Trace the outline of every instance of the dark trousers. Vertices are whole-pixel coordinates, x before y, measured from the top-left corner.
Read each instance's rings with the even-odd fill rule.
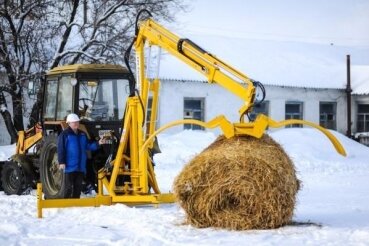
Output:
[[[84,173],[82,172],[72,172],[68,173],[65,173],[64,180],[65,183],[64,198],[80,198],[80,196],[82,189],[82,184],[84,176]]]

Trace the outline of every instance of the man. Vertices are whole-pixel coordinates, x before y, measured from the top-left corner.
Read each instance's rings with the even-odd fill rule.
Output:
[[[80,198],[82,187],[83,178],[86,173],[87,150],[94,151],[99,148],[99,144],[103,144],[104,140],[100,138],[99,142],[89,142],[86,135],[83,131],[79,130],[79,123],[80,119],[77,115],[72,113],[68,115],[66,121],[69,126],[59,135],[58,140],[58,160],[60,169],[64,170],[65,176],[64,182],[65,188],[64,198]]]

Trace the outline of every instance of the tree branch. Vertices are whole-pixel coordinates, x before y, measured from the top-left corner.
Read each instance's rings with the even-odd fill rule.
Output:
[[[102,59],[102,57],[95,57],[87,53],[80,50],[67,50],[60,54],[60,59],[61,59],[66,56],[72,54],[77,54],[86,56],[86,57],[95,61],[98,61]]]
[[[98,30],[101,26],[101,24],[105,21],[119,9],[119,8],[127,3],[127,0],[119,2],[117,5],[115,5],[111,6],[104,14],[103,17],[98,20],[95,25],[89,40],[81,49],[82,52],[84,52],[88,50],[94,42],[96,34]],[[78,53],[69,64],[74,64],[80,59],[81,55],[81,53]]]
[[[71,25],[74,21],[79,4],[79,0],[74,0],[73,3],[73,8],[71,14],[70,19],[68,23],[67,27],[62,37],[62,39],[58,48],[56,52],[52,63],[50,67],[50,69],[54,68],[54,67],[58,66],[58,65],[62,58],[63,57],[59,54],[63,52],[69,37],[72,29],[73,25]]]

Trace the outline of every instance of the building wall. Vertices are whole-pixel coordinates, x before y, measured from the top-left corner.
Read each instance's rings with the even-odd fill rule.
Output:
[[[358,104],[369,104],[369,95],[353,95],[352,98],[352,110],[351,114],[352,120],[352,131],[354,134],[357,130],[357,120]]]
[[[176,120],[183,119],[184,115],[184,97],[195,98],[204,98],[205,121],[209,121],[220,114],[224,114],[232,121],[238,121],[238,109],[242,107],[243,102],[232,94],[215,84],[209,84],[197,81],[193,82],[185,82],[169,80],[162,80],[160,89],[159,108],[159,115],[158,122],[160,127],[172,121]],[[176,132],[183,129],[183,125],[166,130],[169,132]]]
[[[224,114],[230,121],[237,122],[239,119],[238,110],[242,105],[242,100],[216,84],[209,84],[197,81],[188,82],[171,80],[162,80],[160,92],[159,113],[158,124],[162,126],[174,120],[183,119],[183,111],[184,107],[183,102],[185,97],[201,97],[205,98],[205,121],[209,121],[214,117],[220,114]],[[288,101],[296,101],[303,102],[303,119],[319,124],[319,102],[337,102],[337,107],[336,122],[338,131],[346,133],[346,98],[343,90],[333,89],[315,89],[273,86],[266,85],[266,100],[269,101],[269,116],[278,121],[285,119],[285,103]],[[183,129],[183,126],[180,126],[167,130],[167,132],[175,132]]]
[[[239,116],[238,111],[243,104],[242,100],[216,84],[211,84],[195,81],[162,80],[160,91],[158,122],[157,127],[162,126],[174,120],[183,119],[184,113],[184,98],[204,98],[204,120],[208,121],[223,113],[230,121],[235,122],[239,121]],[[319,124],[319,102],[337,102],[336,124],[338,132],[345,134],[347,129],[346,106],[346,98],[344,90],[332,89],[315,89],[275,86],[265,85],[266,93],[266,100],[269,101],[269,116],[275,120],[279,121],[285,119],[285,105],[287,101],[296,101],[303,102],[303,119]],[[353,96],[352,103],[353,101],[352,120],[353,120],[352,131],[356,132],[356,124],[357,102],[363,103],[369,103],[369,96]],[[10,138],[6,130],[3,119],[0,116],[0,145],[9,144]],[[182,131],[183,127],[182,125],[167,130],[166,132],[171,133]],[[10,112],[12,112],[10,98],[8,95],[8,107]],[[27,114],[25,114],[25,125],[27,121]],[[28,101],[34,103],[31,99],[27,98]],[[217,129],[216,133],[221,132]]]
[[[266,98],[269,102],[269,111],[272,118],[279,121],[285,119],[285,103],[288,101],[294,101],[303,102],[303,119],[309,121],[319,124],[320,116],[319,108],[320,102],[337,102],[336,115],[336,120],[337,132],[345,133],[347,128],[346,123],[347,121],[346,98],[344,90],[332,89],[321,89],[303,88],[272,86],[266,85]]]

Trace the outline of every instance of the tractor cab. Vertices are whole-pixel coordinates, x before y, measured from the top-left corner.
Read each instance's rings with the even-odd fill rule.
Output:
[[[40,154],[39,164],[40,178],[44,188],[45,196],[49,198],[60,198],[64,192],[62,183],[63,175],[58,168],[56,143],[58,134],[68,126],[65,121],[68,114],[73,113],[77,114],[80,118],[80,129],[85,132],[90,140],[96,140],[109,133],[114,139],[119,140],[125,109],[127,97],[129,96],[128,70],[122,66],[103,64],[77,64],[58,67],[51,70],[46,74],[46,81],[44,89],[42,121],[44,134]],[[109,156],[116,152],[113,141],[111,143],[103,146],[98,151],[88,154],[88,158],[86,180],[86,184],[97,185],[96,176],[97,172],[105,163]]]
[[[56,122],[65,121],[67,115],[71,113],[76,113],[92,138],[96,138],[106,130],[113,130],[118,133],[122,124],[122,120],[125,108],[125,103],[129,93],[128,86],[128,70],[120,65],[96,64],[77,64],[58,67],[53,69],[47,73],[44,97],[43,120],[49,126],[48,122]]]

